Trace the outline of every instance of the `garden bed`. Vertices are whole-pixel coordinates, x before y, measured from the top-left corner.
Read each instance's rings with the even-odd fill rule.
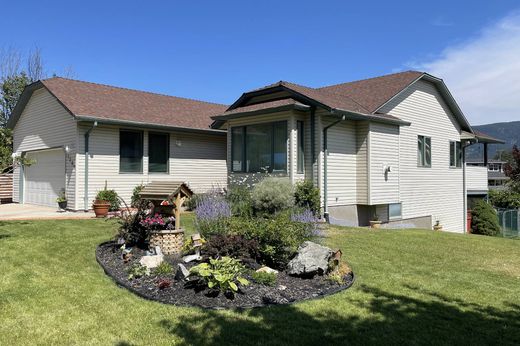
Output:
[[[165,256],[165,260],[175,269],[171,274],[158,276],[154,274],[128,280],[128,269],[135,263],[139,263],[139,258],[145,254],[144,250],[134,248],[132,258],[126,264],[121,258],[122,251],[112,242],[107,242],[99,245],[96,250],[96,259],[103,268],[107,275],[113,278],[119,285],[124,287],[144,298],[180,306],[194,306],[217,309],[230,308],[247,308],[278,304],[287,304],[299,301],[316,298],[332,294],[348,288],[352,285],[354,278],[353,273],[347,274],[342,284],[330,280],[326,277],[318,275],[310,279],[306,279],[290,276],[283,272],[279,272],[275,286],[266,286],[255,282],[247,275],[250,284],[242,287],[233,297],[198,287],[189,282],[174,279],[176,269],[180,259],[170,256]],[[165,279],[171,282],[170,286],[162,289],[158,288],[158,281]],[[186,263],[188,269],[198,263]]]

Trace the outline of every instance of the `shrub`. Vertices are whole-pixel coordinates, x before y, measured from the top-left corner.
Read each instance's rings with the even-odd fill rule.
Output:
[[[312,211],[314,215],[320,215],[320,190],[314,186],[313,182],[308,180],[297,182],[294,195],[295,197],[295,205]]]
[[[292,185],[288,179],[284,178],[267,177],[258,183],[253,189],[251,195],[253,208],[256,214],[263,216],[272,215],[276,213],[294,207],[294,197]]]
[[[251,275],[252,279],[256,282],[263,285],[268,286],[273,286],[276,284],[277,276],[275,273],[263,272],[253,272]]]
[[[157,275],[167,275],[172,273],[173,271],[173,270],[172,266],[168,263],[164,261],[155,268],[154,269],[154,273]]]
[[[140,200],[140,196],[139,194],[142,190],[144,187],[143,183],[134,187],[133,192],[131,198],[131,207],[137,208],[138,205]]]
[[[109,190],[105,189],[99,191],[96,196],[96,200],[101,200],[106,201],[111,204],[109,210],[111,211],[115,211],[120,209],[120,201],[118,195],[115,191],[116,190]]]
[[[150,274],[148,267],[144,266],[139,263],[134,263],[130,268],[128,271],[128,280],[131,280],[135,278],[139,278]]]
[[[500,234],[500,228],[497,215],[495,211],[491,205],[485,201],[481,200],[476,202],[472,210],[472,233],[493,236]]]
[[[248,239],[256,239],[259,244],[260,261],[272,267],[279,268],[284,268],[303,242],[313,237],[312,228],[302,222],[296,222],[292,220],[291,211],[286,211],[268,219],[260,218],[252,219],[238,218],[234,218],[230,226],[231,231],[238,234],[242,234]]]
[[[490,190],[489,193],[490,203],[491,201],[492,205],[498,208],[511,209],[515,209],[520,208],[520,194],[510,189],[505,190],[500,190],[498,191],[494,190]]]
[[[232,215],[236,216],[249,217],[253,216],[253,211],[251,194],[250,190],[246,187],[241,185],[233,185],[228,191],[226,197],[231,206]]]
[[[225,293],[229,293],[233,294],[238,291],[238,284],[246,286],[250,282],[241,276],[245,272],[245,268],[238,260],[228,257],[223,257],[220,259],[210,259],[208,263],[202,263],[190,269],[190,276],[198,277],[199,281],[211,289],[217,289]]]
[[[256,260],[259,256],[259,245],[257,239],[246,239],[243,235],[231,234],[219,234],[213,236],[204,244],[203,251],[204,255],[211,258],[218,258],[226,256],[235,258],[246,262],[252,259]]]
[[[195,225],[197,229],[203,237],[208,238],[212,235],[219,234],[223,234],[227,233],[229,220],[231,213],[230,205],[229,204],[222,195],[215,193],[206,194],[199,202],[195,211]]]

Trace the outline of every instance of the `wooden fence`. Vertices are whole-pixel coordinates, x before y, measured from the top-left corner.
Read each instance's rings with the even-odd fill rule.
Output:
[[[13,187],[13,174],[11,173],[8,173],[4,174],[0,174],[0,203],[9,203],[12,201]]]

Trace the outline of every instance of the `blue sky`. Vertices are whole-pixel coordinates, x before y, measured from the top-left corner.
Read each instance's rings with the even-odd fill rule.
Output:
[[[495,75],[495,84],[502,74],[511,75],[520,71],[509,45],[520,46],[511,37],[520,38],[519,2],[515,1],[292,1],[92,1],[1,1],[2,14],[3,35],[0,39],[0,49],[13,47],[25,53],[35,46],[41,47],[47,72],[59,74],[70,66],[74,78],[84,80],[222,103],[231,103],[244,91],[283,79],[310,86],[322,86],[414,68],[442,74],[472,123],[480,124],[500,120],[520,120],[519,116],[511,113],[520,103],[513,94],[505,103],[499,94],[487,104],[484,100],[471,100],[482,94],[489,96],[489,91],[483,86],[475,92],[474,73],[494,65],[502,67]],[[486,57],[488,65],[479,66],[474,48],[484,55],[496,42],[495,37],[502,37],[500,57]],[[489,81],[489,75],[476,80],[489,89],[500,87]],[[466,66],[468,51],[477,64]],[[489,120],[489,112],[498,112],[500,116]],[[505,70],[501,58],[509,62]],[[488,42],[487,46],[479,47],[480,42]],[[20,24],[19,15],[24,16],[24,22]]]

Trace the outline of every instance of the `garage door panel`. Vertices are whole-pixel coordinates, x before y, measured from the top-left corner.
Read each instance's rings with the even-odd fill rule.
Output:
[[[35,161],[35,163],[25,169],[25,203],[49,206],[56,206],[56,199],[65,188],[65,160],[63,150],[58,149],[54,150],[49,150],[27,153],[27,157]]]

